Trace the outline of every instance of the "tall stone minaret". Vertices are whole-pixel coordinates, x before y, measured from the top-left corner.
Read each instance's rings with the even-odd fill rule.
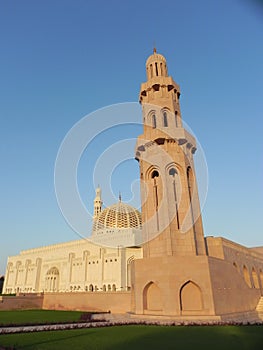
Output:
[[[98,217],[102,210],[102,205],[103,203],[101,197],[101,190],[99,186],[96,190],[96,195],[94,201],[94,211],[93,218],[96,219]]]
[[[178,84],[169,76],[165,58],[154,49],[153,53],[147,60],[146,65],[147,81],[141,85],[140,96],[140,101],[142,108],[144,129],[143,134],[138,137],[136,149],[136,158],[139,162],[140,168],[142,212],[144,245],[143,243],[144,257],[153,257],[181,255],[202,255],[206,254],[195,174],[193,155],[196,150],[196,142],[193,136],[183,127],[182,122],[179,102],[180,98],[180,89]]]

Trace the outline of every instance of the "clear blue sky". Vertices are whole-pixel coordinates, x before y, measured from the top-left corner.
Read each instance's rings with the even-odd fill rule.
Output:
[[[0,273],[4,273],[7,256],[17,254],[21,250],[80,238],[67,225],[57,204],[54,189],[54,164],[59,147],[65,135],[72,126],[85,115],[102,107],[116,103],[137,101],[140,83],[145,81],[145,61],[154,47],[167,58],[169,72],[181,87],[182,96],[181,103],[182,117],[194,131],[205,152],[209,174],[209,191],[203,214],[205,235],[222,235],[231,240],[250,246],[263,245],[262,225],[263,209],[262,121],[263,101],[263,43],[263,1],[235,0],[208,0],[126,1],[50,0],[44,1],[16,0],[8,1],[0,0],[0,114],[1,120],[0,137],[1,185],[0,208]],[[91,180],[82,174],[83,188],[82,197],[87,206],[92,207],[94,193]],[[119,186],[125,201],[131,196],[130,188],[120,181]],[[119,191],[114,184],[114,192]]]

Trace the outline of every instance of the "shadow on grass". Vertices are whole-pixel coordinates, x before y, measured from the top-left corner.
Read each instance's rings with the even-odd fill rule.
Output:
[[[263,349],[263,326],[245,326],[241,327],[235,326],[180,326],[176,327],[162,326],[121,326],[119,327],[112,327],[62,331],[55,331],[25,334],[13,335],[8,339],[3,336],[0,340],[0,344],[6,346],[14,346],[15,349],[31,350],[43,350],[76,349],[80,350],[84,349],[119,350],[149,349],[154,350],[165,349],[179,349],[190,350],[199,348],[217,350],[227,349],[236,350],[258,350]],[[2,344],[1,340],[7,340]]]
[[[40,332],[21,334],[9,335],[5,336],[7,337],[13,338],[12,346],[8,341],[9,345],[8,346],[15,350],[20,349],[30,349],[34,350],[39,349],[47,349],[51,350],[56,349],[66,349],[68,344],[72,343],[77,344],[81,344],[81,338],[87,338],[92,335],[93,331],[89,329],[88,334],[83,332],[84,333],[80,335],[78,331],[84,331],[84,329],[80,330],[56,331]],[[3,342],[3,346],[7,346],[7,344]],[[2,343],[0,338],[0,348]],[[59,346],[61,342],[62,347]]]

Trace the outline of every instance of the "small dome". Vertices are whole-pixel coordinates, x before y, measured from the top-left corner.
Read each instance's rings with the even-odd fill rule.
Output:
[[[166,63],[166,60],[164,56],[158,53],[156,53],[156,49],[153,54],[149,56],[146,62],[146,66],[153,62],[161,61],[165,63]]]
[[[149,80],[156,77],[167,77],[168,75],[166,60],[164,56],[156,52],[156,49],[154,49],[154,53],[147,59],[146,64],[147,79]]]
[[[127,204],[123,203],[121,201],[104,209],[94,221],[93,231],[97,231],[102,229],[111,228],[134,228],[141,229],[142,224],[141,213],[135,208]]]

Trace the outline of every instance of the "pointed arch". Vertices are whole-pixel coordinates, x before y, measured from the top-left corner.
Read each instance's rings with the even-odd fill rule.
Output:
[[[263,289],[263,273],[261,269],[259,271],[259,278],[261,286],[262,291]]]
[[[148,180],[154,178],[157,174],[158,172],[158,176],[160,174],[160,170],[158,166],[154,165],[152,165],[146,170],[145,174],[145,178]]]
[[[131,264],[135,257],[134,256],[133,254],[132,256],[128,258],[127,263],[127,289],[130,290],[131,286]]]
[[[172,187],[173,197],[175,205],[175,212],[177,223],[177,227],[178,231],[180,229],[179,210],[179,197],[178,193],[179,181],[179,177],[178,172],[175,166],[171,167],[170,166],[168,173],[172,181]]]
[[[167,107],[165,107],[161,109],[162,121],[162,126],[164,127],[168,127],[168,124],[170,124],[171,117],[170,119],[171,114],[170,109]]]
[[[243,273],[244,279],[247,285],[251,288],[252,286],[250,277],[248,269],[244,264],[243,267]]]
[[[258,277],[256,271],[254,267],[252,269],[251,275],[252,273],[252,278],[254,287],[257,289],[258,289],[260,288],[259,283]]]
[[[178,113],[179,112],[175,111],[175,126],[178,127]]]
[[[157,123],[156,110],[152,110],[154,109],[150,110],[147,114],[147,116],[145,122],[146,122],[145,124],[152,127],[152,128],[156,128],[157,127]]]
[[[52,267],[47,271],[45,279],[45,291],[50,292],[54,292],[59,290],[59,271],[57,267]]]
[[[168,127],[168,121],[167,112],[165,111],[163,111],[162,115],[163,113],[163,125],[164,127]]]
[[[156,119],[156,115],[154,113],[152,116],[152,127],[155,128],[157,127]]]
[[[194,233],[195,236],[196,234],[196,228],[195,226],[196,216],[194,212],[193,200],[195,185],[195,181],[193,171],[191,167],[189,165],[187,168],[187,182],[188,186],[189,202],[190,209],[192,222],[192,226]]]
[[[161,291],[157,284],[151,281],[145,287],[143,291],[143,306],[144,310],[151,311],[161,311],[163,310],[162,299]]]
[[[239,272],[239,268],[236,262],[233,262],[233,267],[237,270],[235,271]]]
[[[181,311],[199,311],[203,310],[203,298],[201,290],[199,286],[195,283],[189,280],[181,287],[180,292],[180,307]]]

